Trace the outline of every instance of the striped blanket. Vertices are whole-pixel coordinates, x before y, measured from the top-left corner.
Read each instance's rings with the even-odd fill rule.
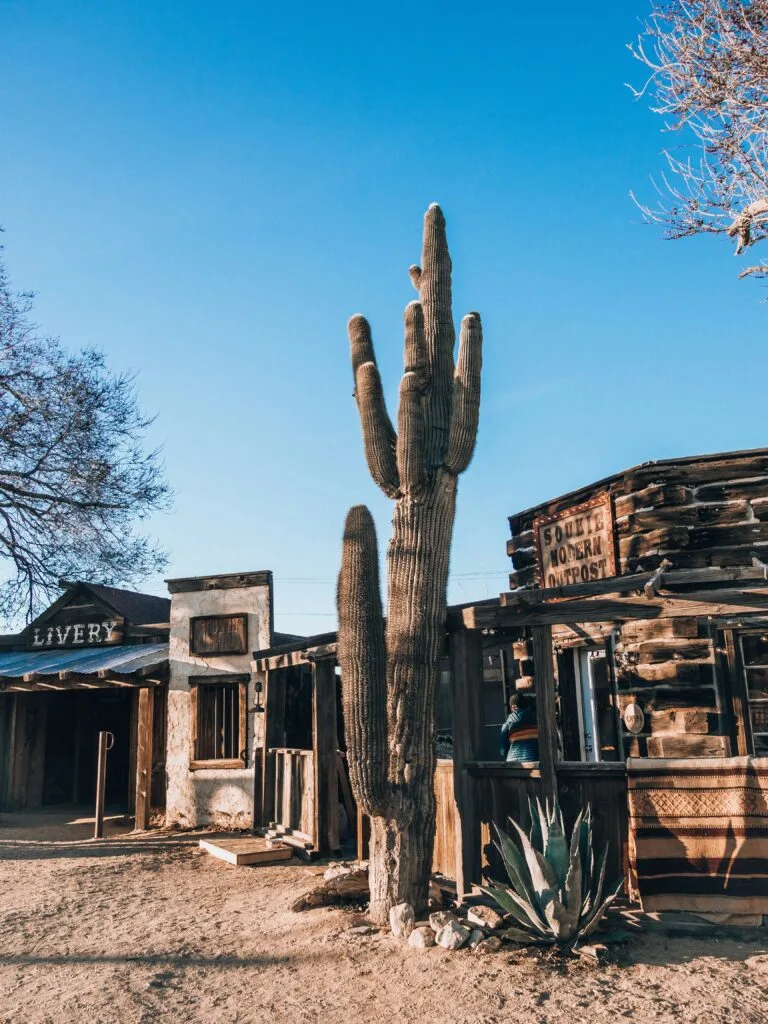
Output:
[[[681,910],[697,913],[739,915],[768,914],[768,758],[740,757],[721,759],[628,759],[630,889],[646,911]]]

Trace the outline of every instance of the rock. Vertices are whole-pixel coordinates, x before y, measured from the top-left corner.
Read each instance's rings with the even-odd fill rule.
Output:
[[[435,944],[435,935],[431,928],[427,926],[418,926],[412,931],[408,939],[409,946],[421,949],[429,948]]]
[[[476,954],[481,955],[488,955],[499,951],[501,947],[501,939],[497,936],[491,936],[478,943],[475,949]]]
[[[359,870],[357,865],[352,866],[338,863],[332,863],[324,872],[323,877],[325,881],[330,881],[337,878],[343,877]]]
[[[362,924],[357,926],[352,927],[346,930],[345,934],[355,936],[362,936],[376,933],[378,929],[371,925]]]
[[[447,949],[454,950],[459,948],[465,944],[471,935],[471,930],[462,925],[455,918],[443,925],[436,934],[435,939],[437,944]]]
[[[479,905],[469,908],[467,914],[467,922],[476,927],[484,928],[491,931],[499,929],[503,926],[504,922],[503,917],[490,907],[483,905]]]
[[[476,928],[472,930],[468,940],[466,944],[469,949],[474,949],[478,946],[480,942],[484,941],[486,937],[484,931]]]
[[[457,917],[452,913],[448,911],[437,911],[430,914],[429,919],[430,926],[435,933],[447,924],[451,922],[459,923]]]
[[[407,903],[401,903],[391,908],[389,914],[390,925],[392,932],[396,938],[408,938],[413,930],[415,919],[415,914],[412,906]]]

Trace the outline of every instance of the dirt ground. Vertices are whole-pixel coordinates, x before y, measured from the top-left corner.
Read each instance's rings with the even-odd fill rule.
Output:
[[[467,951],[411,950],[387,934],[349,935],[348,930],[364,921],[359,913],[326,908],[294,915],[288,905],[322,874],[322,866],[297,863],[237,869],[198,851],[198,833],[120,834],[119,822],[112,822],[106,839],[98,843],[85,838],[92,825],[42,828],[30,815],[0,818],[0,1020],[6,1024],[140,1024],[149,1022],[227,1024],[315,1022],[430,1022],[604,1024],[614,1021],[761,1024],[768,1018],[768,945],[764,936],[698,937],[636,936],[616,954],[617,962],[601,968],[581,961],[557,966],[513,947],[485,959]]]

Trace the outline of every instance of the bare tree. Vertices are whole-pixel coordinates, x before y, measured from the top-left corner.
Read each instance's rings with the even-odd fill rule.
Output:
[[[647,220],[665,225],[667,237],[677,238],[704,233],[723,234],[736,240],[736,255],[768,237],[768,0],[675,0],[656,4],[631,52],[651,72],[643,88],[632,90],[638,98],[650,93],[653,98],[652,110],[664,118],[667,130],[682,133],[683,145],[677,152],[664,151],[668,167],[655,186],[659,197],[655,206],[638,203]],[[739,277],[768,275],[768,264],[762,263],[743,269]]]
[[[0,612],[7,620],[24,612],[28,621],[44,599],[57,591],[59,578],[84,578],[101,583],[129,583],[163,567],[167,560],[163,551],[145,537],[134,533],[133,523],[168,505],[170,494],[157,451],[144,452],[142,442],[149,421],[138,409],[133,377],[109,374],[102,354],[91,349],[68,353],[57,339],[41,337],[30,318],[31,294],[12,291],[0,251],[0,555],[6,569],[0,588]]]

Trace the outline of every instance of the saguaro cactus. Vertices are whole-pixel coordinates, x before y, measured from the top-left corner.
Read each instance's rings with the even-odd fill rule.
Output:
[[[392,535],[388,551],[388,597],[386,627],[381,604],[376,535],[372,518],[366,506],[352,507],[346,519],[338,589],[339,647],[347,744],[353,794],[364,812],[371,817],[370,885],[372,917],[385,922],[390,906],[405,901],[422,908],[426,902],[435,834],[435,722],[439,665],[445,633],[446,591],[458,476],[468,466],[474,450],[479,414],[482,334],[479,314],[471,312],[462,322],[457,365],[454,369],[455,334],[451,300],[451,265],[442,210],[433,204],[425,214],[422,265],[410,267],[410,277],[420,296],[405,311],[405,371],[401,381],[397,433],[387,414],[368,321],[360,315],[352,316],[348,326],[355,383],[355,396],[362,424],[365,454],[373,480],[395,502]]]

